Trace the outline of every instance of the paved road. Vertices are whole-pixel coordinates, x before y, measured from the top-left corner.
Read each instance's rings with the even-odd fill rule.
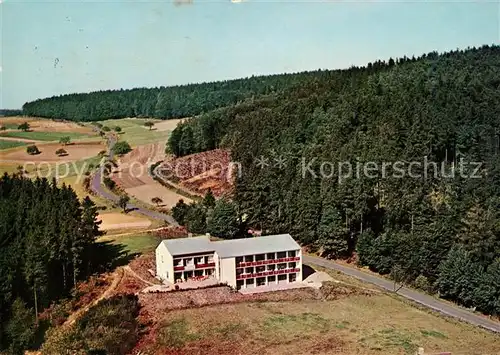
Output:
[[[482,316],[473,313],[465,309],[450,304],[423,293],[403,287],[397,293],[404,297],[441,313],[484,328],[495,332],[500,333],[500,323]],[[326,268],[335,270],[369,283],[370,283],[390,291],[394,291],[394,284],[390,281],[378,276],[373,275],[357,269],[341,265],[329,260],[314,256],[303,256],[303,261],[308,264],[315,264]]]
[[[120,197],[106,190],[102,185],[102,179],[104,167],[100,167],[100,168],[94,175],[91,182],[91,189],[97,194],[106,199],[117,203]],[[167,214],[162,213],[128,203],[126,208],[137,212],[151,218],[165,221],[171,225],[178,226],[178,224],[173,217]],[[115,141],[112,137],[108,141],[108,147],[111,147],[114,145]],[[113,155],[112,149],[110,148],[109,153],[110,158],[112,159]]]

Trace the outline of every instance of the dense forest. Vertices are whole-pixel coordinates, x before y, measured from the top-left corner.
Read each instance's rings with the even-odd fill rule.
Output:
[[[332,258],[356,258],[358,262],[382,274],[397,274],[406,282],[490,314],[500,314],[500,115],[500,46],[483,47],[440,54],[433,52],[411,60],[404,58],[341,71],[325,71],[307,74],[299,84],[209,112],[178,126],[169,139],[168,149],[178,156],[221,147],[230,149],[233,160],[242,164],[243,174],[237,178],[233,202],[239,214],[247,216],[247,223],[268,233],[290,233],[301,242]],[[398,162],[407,169],[411,162],[421,162],[402,176],[396,175],[396,165],[390,165],[384,176],[380,170],[347,178],[337,165],[329,165],[325,175],[325,163],[373,164],[379,168],[385,162]],[[255,163],[264,156],[269,164],[264,167]],[[423,160],[435,163],[424,169]],[[286,164],[276,164],[281,158]]]
[[[189,117],[194,116],[220,108],[229,106],[261,96],[284,92],[293,87],[299,87],[307,83],[325,80],[342,71],[317,71],[292,74],[286,74],[263,76],[253,76],[249,78],[179,86],[152,88],[139,88],[128,90],[111,90],[88,93],[70,94],[41,99],[23,104],[23,115],[78,121],[93,121],[131,117],[144,117],[164,119]],[[369,65],[368,71],[384,68],[385,64],[381,60]],[[399,61],[406,62],[416,61],[416,58],[405,58]]]
[[[6,174],[0,178],[0,343],[0,351],[5,350],[13,354],[21,354],[36,341],[39,324],[38,316],[51,302],[67,295],[76,282],[86,277],[98,267],[99,263],[96,259],[95,238],[100,235],[97,219],[97,208],[89,198],[79,201],[76,194],[71,188],[64,185],[57,187],[55,181],[50,182],[45,179],[32,180],[16,175],[10,176]]]
[[[233,237],[240,227],[224,228],[229,216],[245,216],[245,224],[268,233],[290,233],[302,243],[331,258],[352,258],[382,274],[399,274],[398,279],[490,314],[500,314],[500,116],[500,46],[485,46],[440,54],[435,51],[418,57],[390,59],[344,70],[320,71],[170,87],[96,92],[88,94],[74,94],[38,100],[23,105],[23,114],[84,121],[126,117],[144,117],[169,118],[199,116],[180,125],[170,136],[168,150],[178,156],[219,148],[230,149],[233,160],[242,164],[243,174],[237,178],[233,199],[207,207],[207,203],[190,206],[178,206],[176,212],[192,230],[209,230],[222,236]],[[346,177],[343,168],[361,165],[364,172],[370,162],[377,172]],[[400,176],[401,165],[407,172]],[[422,162],[432,162],[425,169]],[[388,162],[386,171],[379,168]]]
[[[21,115],[23,114],[22,110],[16,109],[0,109],[0,117],[16,116]]]

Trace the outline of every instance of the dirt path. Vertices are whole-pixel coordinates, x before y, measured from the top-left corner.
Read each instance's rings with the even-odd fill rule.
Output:
[[[144,283],[150,286],[157,286],[157,284],[152,283],[144,279],[140,276],[133,270],[128,265],[124,267],[125,271],[129,272],[132,276]]]
[[[113,280],[110,286],[93,302],[75,312],[71,314],[68,318],[63,324],[62,326],[65,327],[71,326],[77,319],[89,309],[103,299],[108,298],[111,294],[116,288],[121,281],[124,275],[124,271],[123,268],[118,268],[113,274]]]

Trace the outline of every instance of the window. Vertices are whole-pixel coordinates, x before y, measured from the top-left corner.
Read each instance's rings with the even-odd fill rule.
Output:
[[[194,264],[199,264],[203,263],[203,257],[196,257],[194,262],[196,263]]]
[[[257,285],[258,286],[262,286],[266,285],[266,278],[264,277],[260,277],[256,279]]]
[[[238,264],[242,262],[243,262],[243,257],[236,257],[236,264]]]
[[[275,258],[275,253],[268,253],[267,256],[267,260],[274,260]]]
[[[209,276],[213,274],[213,269],[205,269],[205,275]]]
[[[248,255],[250,256],[245,256],[245,262],[251,262],[255,261],[253,259],[253,255]]]
[[[275,283],[276,281],[276,276],[272,275],[274,276],[268,276],[268,283]]]
[[[288,267],[291,268],[296,268],[296,262],[290,262],[289,264],[288,262]]]
[[[278,252],[277,254],[277,258],[279,259],[287,257],[286,256],[286,252]]]
[[[252,267],[249,267],[245,268],[245,273],[250,274],[252,274],[254,270],[254,268]]]
[[[289,282],[295,282],[296,280],[296,274],[294,273],[290,273],[292,274],[288,274]]]
[[[272,271],[274,271],[276,269],[276,265],[274,264],[270,264],[272,265],[267,265],[267,270]]]
[[[244,285],[244,280],[237,280],[236,287],[238,290],[242,288]]]
[[[174,281],[176,281],[182,278],[182,274],[180,273],[174,273]]]
[[[239,275],[243,273],[244,271],[244,269],[242,268],[237,268],[236,270],[236,274]]]
[[[296,251],[288,251],[288,257],[295,257],[296,255]]]
[[[287,275],[283,274],[284,275],[278,275],[278,281],[279,283],[287,280]]]
[[[182,266],[182,259],[175,259],[174,262],[174,266]]]
[[[203,270],[195,270],[195,276],[203,276]]]
[[[161,257],[161,263],[164,263],[164,259],[162,254]]]
[[[260,254],[256,255],[256,261],[261,261],[265,260],[265,254]]]
[[[246,285],[249,286],[254,286],[254,279],[252,278],[248,279],[246,279]]]
[[[256,268],[256,272],[259,273],[265,272],[266,267],[264,266],[259,266],[257,267]]]
[[[286,269],[287,265],[286,263],[282,263],[277,265],[278,270],[282,270]]]

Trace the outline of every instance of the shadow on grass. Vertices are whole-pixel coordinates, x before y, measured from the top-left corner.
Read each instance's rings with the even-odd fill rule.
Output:
[[[112,271],[118,267],[128,264],[132,260],[139,254],[137,253],[131,253],[127,251],[125,246],[121,244],[115,244],[110,241],[104,241],[100,242],[95,242],[93,253],[92,264],[98,266],[91,270],[95,273],[100,273],[105,272]]]
[[[126,215],[127,213],[135,211],[139,209],[140,208],[134,207],[130,207],[132,208],[126,208],[124,212],[125,212]]]

